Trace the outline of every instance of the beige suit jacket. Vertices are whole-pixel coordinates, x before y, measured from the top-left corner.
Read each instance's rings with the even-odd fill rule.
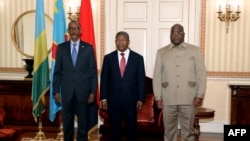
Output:
[[[170,44],[158,50],[157,53],[153,77],[153,87],[155,98],[155,100],[163,100],[163,105],[192,105],[193,103],[194,97],[198,97],[203,98],[205,91],[207,78],[206,77],[206,70],[203,58],[200,52],[199,47],[186,43],[181,43],[178,47],[174,47],[174,45]]]

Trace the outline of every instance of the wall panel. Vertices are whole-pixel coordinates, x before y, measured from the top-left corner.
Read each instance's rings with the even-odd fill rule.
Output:
[[[23,56],[16,50],[11,40],[11,29],[14,22],[19,15],[24,12],[28,10],[34,10],[35,8],[36,1],[34,0],[28,0],[22,1],[18,0],[0,0],[1,6],[1,17],[0,26],[1,30],[0,35],[0,52],[1,54],[0,59],[1,59],[0,63],[0,67],[11,68],[23,68],[24,62],[21,60],[24,58],[28,58]],[[54,1],[52,0],[46,0],[48,1],[44,1],[44,9],[45,13],[52,17],[53,17],[53,7]],[[31,39],[29,40],[33,40],[35,39]]]
[[[246,0],[239,0],[240,4],[240,12],[241,10],[240,19],[235,22],[230,22],[227,34],[226,29],[226,23],[221,21],[217,18],[218,14],[216,13],[218,10],[217,0],[206,0],[206,21],[205,56],[206,66],[208,71],[210,75],[217,76],[241,76],[250,77],[250,61],[249,63],[250,57],[250,43],[249,39],[250,33],[250,22],[249,18],[250,8],[250,1]],[[222,7],[221,11],[225,11],[225,7]],[[235,10],[236,8],[232,9]]]

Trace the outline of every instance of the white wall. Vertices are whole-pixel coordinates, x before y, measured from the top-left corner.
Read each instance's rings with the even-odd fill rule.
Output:
[[[223,125],[226,124],[230,124],[230,118],[231,110],[230,112],[231,106],[231,90],[229,87],[230,84],[241,85],[250,85],[250,79],[248,78],[208,78],[207,85],[206,93],[202,107],[203,106],[204,107],[211,108],[215,110],[215,115],[214,119],[205,120],[201,120],[201,131],[204,132],[208,132],[223,133]]]

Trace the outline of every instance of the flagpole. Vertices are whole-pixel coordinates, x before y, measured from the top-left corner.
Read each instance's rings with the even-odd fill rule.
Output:
[[[63,127],[62,118],[62,114],[60,110],[59,114],[60,128],[60,132],[57,134],[56,141],[64,141],[64,136]]]
[[[41,114],[38,119],[39,120],[38,127],[38,133],[37,131],[35,138],[34,136],[35,141],[42,141],[42,140],[46,139],[46,137],[43,131],[42,130],[42,114]]]

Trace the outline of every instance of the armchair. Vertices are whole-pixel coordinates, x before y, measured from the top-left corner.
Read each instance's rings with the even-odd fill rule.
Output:
[[[0,108],[0,141],[20,141],[21,139],[21,129],[7,128],[4,127],[4,123],[5,113],[4,109]]]

